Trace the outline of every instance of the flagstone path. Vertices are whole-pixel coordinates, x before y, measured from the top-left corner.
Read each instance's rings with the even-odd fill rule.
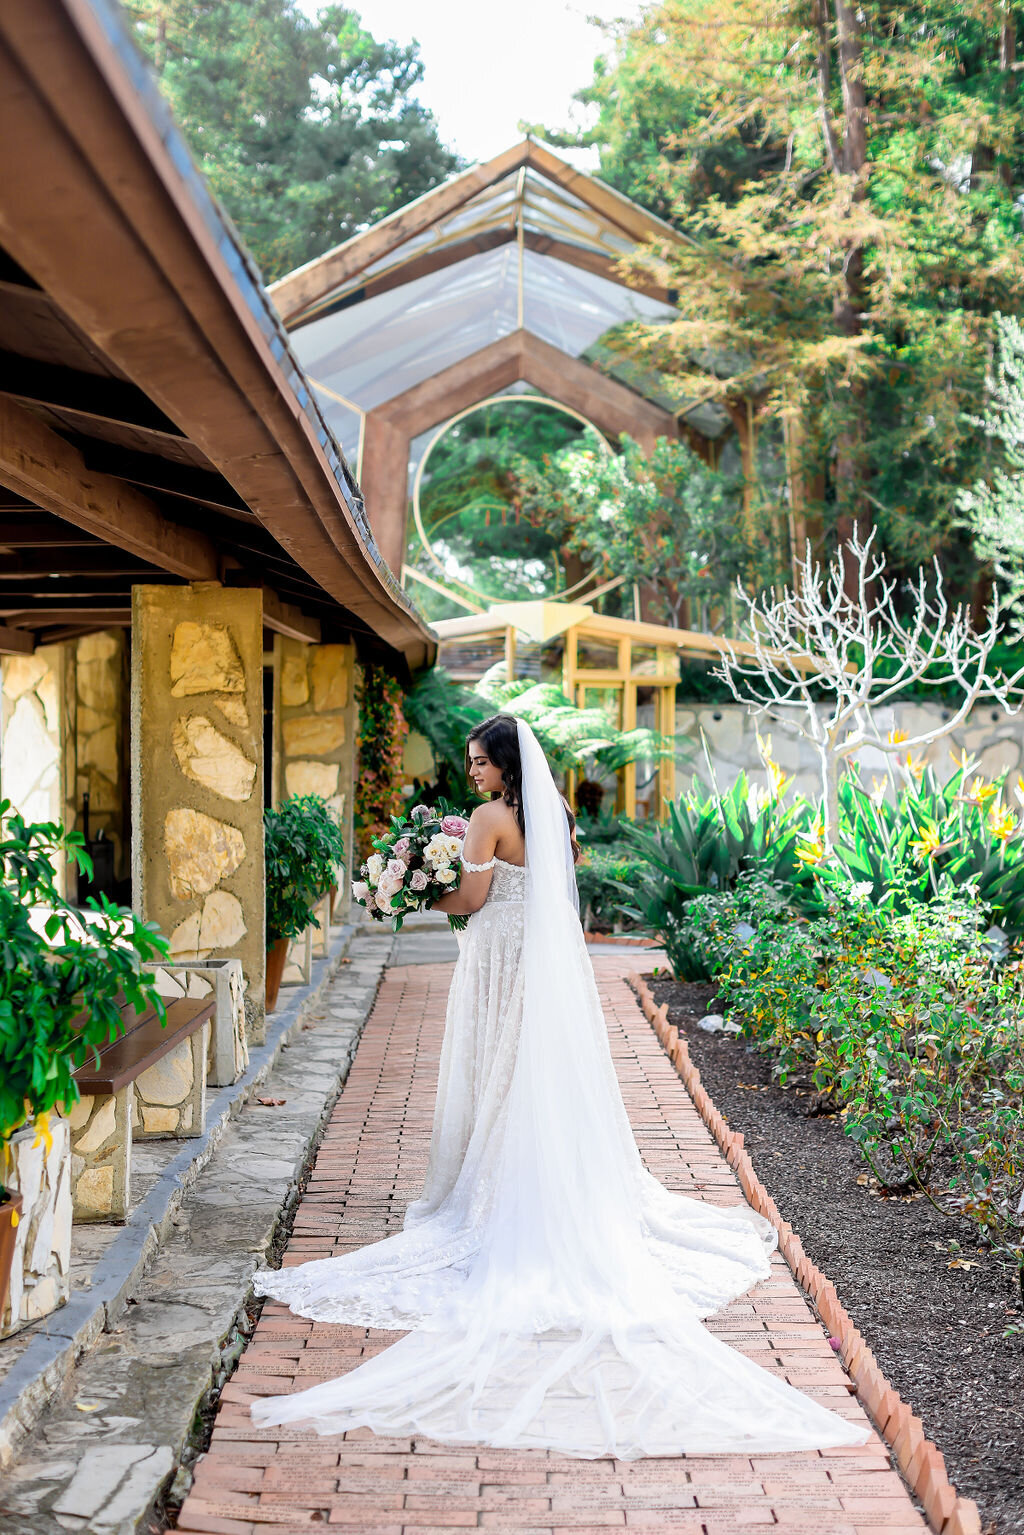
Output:
[[[259,1395],[287,1392],[345,1372],[395,1339],[395,1334],[309,1322],[268,1301],[236,1374],[224,1389],[208,1453],[201,1458],[177,1528],[192,1535],[283,1535],[321,1524],[380,1535],[445,1535],[462,1528],[499,1529],[525,1535],[649,1528],[699,1535],[742,1535],[771,1524],[795,1535],[902,1535],[927,1528],[877,1434],[862,1448],[797,1454],[581,1461],[539,1451],[476,1450],[419,1439],[383,1439],[361,1430],[333,1439],[290,1428],[254,1429],[248,1403]],[[399,965],[388,970],[302,1200],[284,1262],[293,1264],[350,1250],[399,1228],[406,1204],[419,1190],[426,1161],[450,964]],[[647,1166],[669,1187],[725,1206],[743,1199],[734,1175],[699,1117],[623,978],[639,957],[628,950],[594,959],[625,1101]],[[733,1346],[850,1418],[864,1419],[844,1370],[784,1261],[775,1254],[770,1278],[710,1320],[710,1329]]]

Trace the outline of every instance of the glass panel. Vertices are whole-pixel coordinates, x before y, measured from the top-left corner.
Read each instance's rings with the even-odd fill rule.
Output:
[[[500,636],[474,636],[459,640],[443,641],[439,647],[438,664],[447,670],[455,681],[476,682],[493,666],[505,661],[505,640],[503,632]]]
[[[633,644],[631,651],[631,669],[634,674],[646,676],[657,676],[659,670],[657,652],[656,647]]]
[[[600,708],[616,728],[621,728],[623,689],[612,686],[585,686],[580,689],[582,696],[582,708]]]
[[[578,670],[588,670],[619,671],[619,657],[617,644],[592,638],[587,640],[581,636],[578,641],[577,666]]]

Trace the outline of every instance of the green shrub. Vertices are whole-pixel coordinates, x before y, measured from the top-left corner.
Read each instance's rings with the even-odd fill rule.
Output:
[[[264,812],[266,891],[266,944],[269,950],[280,938],[297,938],[311,923],[320,926],[312,914],[315,905],[337,880],[338,871],[344,860],[344,845],[339,820],[321,796],[311,795],[289,797],[277,807],[267,807]]]
[[[576,869],[581,911],[586,929],[608,931],[617,926],[635,927],[635,918],[629,915],[629,906],[645,867],[632,850],[620,844],[594,846],[588,841],[583,844],[583,852]]]
[[[816,1089],[819,1109],[837,1111],[882,1186],[895,1190],[919,1188],[943,1209],[968,1215],[997,1249],[1013,1256],[1024,1275],[1024,987],[1020,964],[999,965],[981,931],[990,918],[973,889],[941,878],[929,903],[907,897],[918,871],[897,869],[894,887],[882,904],[873,904],[868,883],[819,883],[820,914],[806,920],[787,907],[782,893],[754,877],[726,897],[703,897],[691,903],[687,918],[710,970],[717,972],[719,998],[755,1049],[770,1055],[779,1081]]]
[[[786,889],[789,900],[813,899],[813,878],[800,856],[801,840],[810,834],[814,819],[811,804],[802,797],[787,807],[779,796],[755,789],[742,772],[725,795],[712,793],[696,778],[689,792],[671,806],[667,822],[654,826],[628,825],[625,837],[640,861],[631,915],[661,938],[677,978],[699,980],[709,979],[706,957],[692,944],[693,929],[685,914],[689,902],[703,894],[730,892],[744,873],[758,871],[764,880]]]
[[[91,874],[81,833],[68,833],[57,823],[29,824],[4,800],[0,805],[4,828],[0,836],[0,1146],[27,1120],[37,1117],[45,1135],[46,1117],[59,1103],[69,1107],[80,1099],[73,1073],[119,1033],[123,1001],[140,1010],[155,1008],[162,1018],[165,1009],[144,963],[167,958],[167,945],[154,926],[112,905],[106,897],[89,898],[89,916],[71,907],[57,888],[53,861],[62,854]],[[45,920],[32,914],[32,907],[49,909]]]

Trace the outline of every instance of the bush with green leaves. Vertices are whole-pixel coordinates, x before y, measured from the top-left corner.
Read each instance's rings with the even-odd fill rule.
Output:
[[[0,1055],[0,1144],[4,1145],[17,1128],[34,1117],[45,1127],[46,1116],[58,1105],[71,1107],[80,1097],[73,1073],[120,1033],[123,1002],[141,1010],[153,1008],[163,1017],[165,1009],[145,964],[166,959],[169,948],[154,925],[112,905],[106,897],[90,898],[85,912],[71,907],[59,890],[54,866],[62,856],[91,875],[91,865],[80,833],[68,832],[58,823],[26,823],[7,801],[0,802]]]
[[[337,816],[320,795],[291,796],[276,807],[267,807],[264,812],[265,875],[266,881],[266,944],[269,950],[280,939],[297,937],[311,925],[320,926],[313,914],[314,906],[337,881],[338,871],[344,861],[344,841]]]
[[[687,919],[718,985],[719,1002],[755,1049],[770,1056],[779,1082],[813,1091],[816,1111],[837,1112],[883,1188],[896,1192],[919,1189],[942,1211],[969,1216],[995,1250],[1012,1257],[1024,1276],[1024,972],[1017,961],[1000,965],[982,931],[990,918],[973,887],[942,876],[930,903],[907,897],[917,872],[908,864],[883,902],[874,903],[867,883],[834,877],[819,884],[819,913],[806,919],[787,905],[784,892],[753,875],[726,896],[705,896],[692,902]]]
[[[758,871],[766,881],[778,884],[797,902],[812,895],[813,880],[800,855],[802,841],[813,831],[813,806],[803,797],[786,806],[780,795],[756,789],[741,772],[727,792],[717,794],[696,778],[688,792],[670,807],[667,821],[661,825],[630,825],[624,834],[640,862],[631,909],[632,918],[660,937],[678,979],[703,980],[711,978],[706,957],[695,943],[687,911],[690,902],[706,893],[731,891],[744,873]]]
[[[627,909],[632,903],[637,881],[642,875],[644,866],[633,850],[621,842],[602,845],[583,839],[581,857],[576,867],[576,874],[580,900],[580,909],[586,930],[610,931],[618,927],[634,928],[636,922]]]
[[[655,760],[675,753],[675,743],[648,729],[619,730],[601,708],[579,709],[557,684],[523,680],[510,682],[483,679],[474,690],[455,683],[441,667],[425,673],[405,695],[403,706],[407,723],[429,741],[438,770],[438,793],[460,799],[466,792],[465,747],[469,732],[499,711],[523,718],[531,725],[556,773],[596,771],[602,777],[640,759]]]

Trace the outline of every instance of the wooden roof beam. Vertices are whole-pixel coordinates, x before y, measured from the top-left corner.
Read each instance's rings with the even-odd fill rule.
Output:
[[[511,174],[524,162],[526,145],[521,143],[484,164],[471,167],[360,233],[270,285],[268,290],[286,324],[309,303],[321,298],[353,276],[463,206],[480,192]]]
[[[32,654],[35,648],[35,636],[31,632],[21,629],[16,629],[0,624],[0,655],[19,655]]]
[[[133,488],[109,476],[88,471],[78,450],[22,406],[0,395],[0,483],[54,515],[163,570],[193,580],[212,580],[219,576],[215,547],[204,535],[170,523],[155,504]]]
[[[91,419],[122,424],[181,440],[183,435],[173,422],[133,384],[111,377],[80,372],[0,350],[0,394],[25,402],[39,403]]]

